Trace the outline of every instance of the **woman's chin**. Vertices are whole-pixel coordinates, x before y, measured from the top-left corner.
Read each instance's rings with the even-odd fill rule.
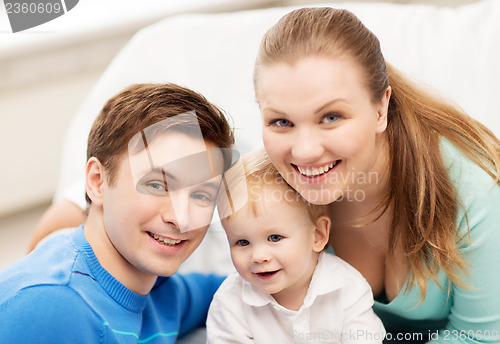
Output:
[[[337,191],[329,190],[305,189],[298,191],[304,199],[310,203],[316,205],[326,205],[334,202],[338,200],[342,195],[342,193]]]

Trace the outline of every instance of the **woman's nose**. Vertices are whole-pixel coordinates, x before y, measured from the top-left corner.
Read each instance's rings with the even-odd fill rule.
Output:
[[[291,153],[293,158],[295,162],[305,164],[309,164],[317,163],[319,158],[323,155],[323,144],[321,141],[321,134],[311,128],[297,128],[296,133],[292,138],[292,146]]]

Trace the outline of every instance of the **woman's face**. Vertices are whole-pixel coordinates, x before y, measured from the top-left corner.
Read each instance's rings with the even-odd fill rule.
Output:
[[[384,133],[387,125],[387,109],[390,96],[390,88],[387,89],[381,100],[374,103],[364,81],[362,69],[351,59],[344,57],[337,58],[325,57],[305,57],[292,64],[280,63],[267,66],[260,66],[256,87],[257,95],[263,118],[263,138],[265,147],[273,163],[288,183],[296,189],[305,199],[314,204],[327,204],[340,199],[361,201],[369,197],[371,184],[379,182],[380,174],[387,169],[387,165]]]

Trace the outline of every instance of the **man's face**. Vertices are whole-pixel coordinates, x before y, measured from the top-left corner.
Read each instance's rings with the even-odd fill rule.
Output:
[[[104,227],[113,246],[129,265],[132,272],[144,273],[152,275],[169,276],[175,273],[181,264],[189,257],[202,241],[212,218],[215,201],[222,177],[218,172],[222,171],[222,154],[213,143],[178,132],[173,131],[148,143],[147,148],[133,153],[123,154],[113,187],[104,183],[103,199]],[[206,150],[210,150],[210,166],[206,166],[207,159],[193,159],[192,157],[208,155]]]

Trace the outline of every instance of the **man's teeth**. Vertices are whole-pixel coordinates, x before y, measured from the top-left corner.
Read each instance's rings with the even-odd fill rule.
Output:
[[[337,164],[335,163],[331,163],[326,165],[314,168],[305,168],[297,166],[298,169],[300,173],[304,175],[309,177],[318,176],[329,171],[330,170]]]
[[[165,245],[173,246],[178,244],[183,240],[174,240],[151,233],[147,233],[157,241]]]

